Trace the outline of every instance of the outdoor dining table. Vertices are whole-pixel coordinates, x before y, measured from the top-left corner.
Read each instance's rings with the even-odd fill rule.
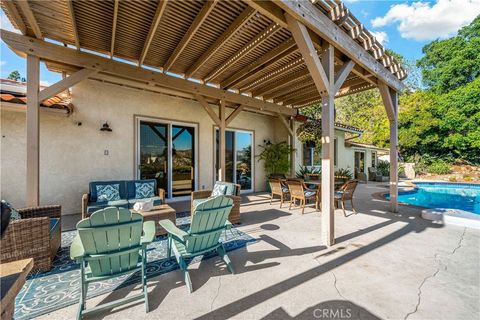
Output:
[[[303,182],[307,185],[310,185],[321,186],[321,180],[306,180]],[[336,189],[337,189],[343,185],[344,183],[345,182],[341,181],[338,180],[334,182],[335,188]]]

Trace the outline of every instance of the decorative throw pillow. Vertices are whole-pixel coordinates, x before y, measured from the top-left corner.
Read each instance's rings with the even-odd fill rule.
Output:
[[[21,217],[17,210],[15,210],[11,204],[4,200],[2,200],[2,208],[4,207],[8,210],[10,210],[10,221],[16,220],[20,220],[21,218]]]
[[[100,202],[104,202],[111,201],[120,200],[119,185],[120,184],[108,184],[106,185],[98,185],[96,186],[97,196],[97,201]]]
[[[225,195],[225,194],[227,187],[226,185],[216,184],[215,184],[211,195],[212,197],[221,195]]]
[[[150,198],[155,196],[154,191],[154,182],[147,182],[143,183],[135,183],[135,198],[137,199]]]

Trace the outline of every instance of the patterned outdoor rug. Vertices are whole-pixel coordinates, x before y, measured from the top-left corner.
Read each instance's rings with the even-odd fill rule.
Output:
[[[79,283],[80,277],[79,265],[69,258],[69,247],[76,233],[75,231],[62,232],[62,245],[54,261],[53,269],[48,272],[36,273],[29,275],[24,286],[16,298],[14,319],[29,319],[78,303],[80,291]],[[178,265],[174,259],[167,259],[167,245],[166,236],[156,237],[154,242],[147,247],[147,277],[149,278],[178,269]],[[87,299],[136,283],[140,283],[140,274],[136,274],[123,276],[101,282],[96,282],[89,285]],[[254,238],[234,228],[224,233],[221,238],[228,252],[245,246],[250,242],[255,242]],[[190,220],[188,216],[177,218],[177,226],[183,229],[188,229]],[[203,256],[209,258],[217,255],[213,252]],[[194,261],[202,260],[202,257],[196,257]]]

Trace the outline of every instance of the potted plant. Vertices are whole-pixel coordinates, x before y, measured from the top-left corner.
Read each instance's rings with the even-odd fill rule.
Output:
[[[346,168],[341,168],[336,171],[335,170],[334,177],[335,175],[335,180],[340,181],[341,181],[344,183],[352,179],[353,178],[353,174],[348,167]]]
[[[283,141],[278,143],[266,143],[259,146],[262,150],[258,156],[258,161],[263,161],[266,175],[266,178],[273,174],[282,174],[286,175],[289,171],[291,167],[290,159],[290,155],[294,150],[287,142]],[[268,180],[267,182],[267,190],[269,187]]]
[[[312,166],[310,168],[306,166],[300,166],[300,168],[296,173],[296,177],[300,179],[308,180],[310,175],[320,175],[321,173],[321,168],[316,168]]]
[[[387,161],[379,160],[377,164],[377,172],[376,181],[379,182],[384,182],[389,181],[390,169],[390,163]]]

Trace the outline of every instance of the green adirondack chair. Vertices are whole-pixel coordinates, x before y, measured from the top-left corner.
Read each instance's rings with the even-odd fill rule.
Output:
[[[84,219],[77,223],[77,234],[70,248],[70,257],[81,264],[81,292],[77,319],[81,319],[83,315],[111,308],[137,300],[144,300],[147,313],[149,311],[146,278],[146,246],[154,240],[155,234],[155,225],[154,221],[143,222],[143,218],[140,214],[131,212],[127,209],[121,208],[109,207],[95,212],[88,218]],[[141,270],[143,292],[138,294],[104,304],[86,310],[85,303],[89,282],[101,281],[116,277]]]
[[[168,232],[168,256],[170,259],[172,250],[180,267],[184,271],[185,283],[191,293],[193,289],[188,270],[188,266],[185,259],[194,257],[205,253],[214,250],[220,255],[226,264],[229,271],[233,274],[234,272],[233,266],[229,258],[223,245],[219,240],[221,233],[226,230],[231,228],[232,224],[227,219],[233,206],[233,200],[224,196],[218,196],[197,204],[191,217],[191,225],[189,231],[184,231],[178,228],[169,220],[162,220],[158,223]]]

